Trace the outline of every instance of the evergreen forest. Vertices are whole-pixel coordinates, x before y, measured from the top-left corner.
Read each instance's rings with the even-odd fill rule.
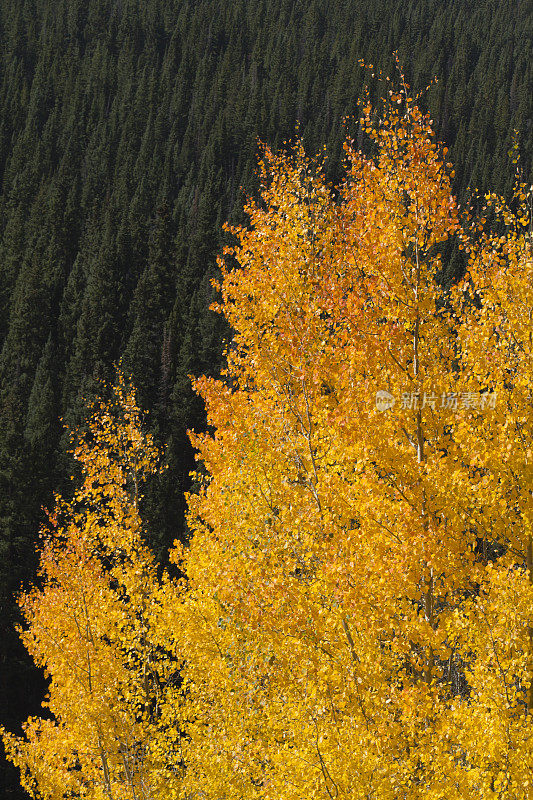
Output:
[[[526,182],[533,181],[533,0],[269,0],[0,0],[0,723],[15,732],[27,716],[38,712],[47,684],[19,642],[16,595],[36,577],[38,532],[57,491],[68,494],[70,477],[80,469],[71,455],[68,431],[84,424],[87,404],[101,393],[101,381],[113,382],[118,361],[135,384],[146,425],[158,446],[165,448],[165,470],[150,477],[142,503],[151,549],[159,565],[166,565],[173,541],[187,542],[184,492],[194,489],[189,476],[196,460],[186,432],[206,430],[204,403],[193,390],[190,376],[219,375],[231,329],[210,307],[215,299],[216,258],[228,240],[223,223],[243,224],[245,196],[257,194],[259,141],[278,151],[299,136],[308,154],[326,147],[326,180],[336,182],[341,175],[347,134],[359,145],[362,135],[357,104],[365,91],[375,104],[385,91],[381,74],[397,79],[396,59],[425,111],[454,166],[453,189],[462,205],[475,204],[487,190],[511,193],[517,152]],[[0,795],[7,800],[23,800],[17,769],[2,760],[0,767]],[[442,266],[441,284],[448,287],[463,269],[462,255],[449,247]]]

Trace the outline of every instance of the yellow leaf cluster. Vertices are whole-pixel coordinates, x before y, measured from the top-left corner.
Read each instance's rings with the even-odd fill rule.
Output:
[[[150,436],[143,434],[133,391],[120,374],[110,402],[96,407],[85,432],[80,436],[74,454],[82,469],[83,482],[70,501],[59,497],[42,536],[39,582],[21,597],[20,604],[26,624],[20,636],[37,665],[42,666],[50,680],[45,719],[31,718],[25,724],[23,737],[2,732],[8,756],[21,770],[21,783],[32,797],[48,800],[77,797],[93,800],[145,800],[166,796],[180,782],[180,733],[178,725],[179,694],[172,676],[179,669],[164,621],[172,586],[168,580],[158,581],[154,559],[143,541],[138,506],[140,484],[145,476],[156,471],[159,457]]]
[[[287,155],[263,151],[261,201],[248,203],[249,226],[232,229],[237,243],[221,261],[221,309],[234,330],[224,379],[197,381],[215,433],[192,437],[210,477],[200,494],[189,498],[192,543],[178,556],[189,583],[177,612],[187,660],[183,673],[193,711],[186,757],[185,789],[190,797],[275,800],[321,798],[527,798],[531,797],[533,676],[531,527],[532,339],[533,279],[531,255],[519,212],[500,207],[506,235],[472,237],[450,189],[450,176],[426,117],[400,93],[376,129],[371,107],[365,108],[360,123],[372,139],[376,157],[368,158],[346,143],[347,178],[334,196],[318,163],[308,160],[299,144]],[[448,294],[438,287],[446,241],[451,238],[470,255],[468,277]],[[394,406],[378,410],[375,399],[380,390],[395,398]]]

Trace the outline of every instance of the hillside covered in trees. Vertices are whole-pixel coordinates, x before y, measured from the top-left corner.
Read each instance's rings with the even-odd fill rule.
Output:
[[[327,179],[339,178],[346,130],[359,137],[356,109],[365,85],[375,100],[384,89],[359,62],[360,58],[393,76],[395,51],[415,92],[438,78],[422,98],[455,167],[454,190],[467,203],[475,188],[509,192],[515,172],[508,154],[516,137],[527,176],[533,152],[533,5],[530,1],[473,3],[466,0],[335,1],[179,2],[175,0],[22,0],[2,0],[0,7],[0,565],[0,720],[12,729],[40,703],[43,686],[23,652],[14,629],[17,616],[14,593],[35,574],[38,528],[55,490],[63,490],[74,468],[60,417],[71,427],[79,424],[101,378],[109,379],[119,358],[139,389],[140,405],[149,411],[147,422],[157,442],[167,444],[168,469],[149,483],[144,504],[154,551],[162,562],[173,539],[185,537],[183,493],[194,458],[185,430],[205,426],[203,406],[191,390],[189,374],[217,374],[227,333],[222,320],[209,311],[216,256],[224,243],[223,221],[241,222],[244,193],[255,191],[258,138],[277,148],[294,135],[296,125],[309,153],[328,143]],[[2,770],[2,797],[20,797],[16,771]],[[443,265],[447,283],[461,264],[452,259]]]

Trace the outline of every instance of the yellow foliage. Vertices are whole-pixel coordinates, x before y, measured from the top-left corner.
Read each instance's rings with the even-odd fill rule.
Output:
[[[532,597],[531,587],[531,403],[532,263],[520,223],[503,236],[472,240],[450,189],[450,179],[427,119],[400,94],[376,130],[367,106],[360,123],[374,141],[375,159],[367,158],[346,143],[347,178],[334,197],[318,164],[307,159],[299,143],[289,155],[263,152],[261,201],[248,203],[249,226],[232,229],[238,243],[227,251],[239,264],[232,270],[221,259],[220,306],[234,330],[224,379],[197,381],[215,434],[192,437],[210,476],[199,495],[189,497],[191,548],[176,555],[188,577],[188,590],[175,612],[188,656],[183,674],[193,712],[186,752],[185,790],[190,797],[280,800],[290,798],[530,798],[531,749]],[[450,298],[438,286],[444,242],[453,236],[469,254],[471,286],[482,302],[479,311],[459,286]],[[396,399],[393,408],[378,410],[375,397],[381,390]],[[495,549],[495,569],[483,549]]]
[[[21,783],[33,797],[49,800],[72,797],[144,800],[166,796],[180,779],[179,732],[176,728],[179,696],[170,677],[179,667],[171,654],[172,641],[162,637],[164,609],[169,583],[157,581],[155,560],[143,542],[138,506],[140,484],[145,476],[157,470],[158,455],[150,436],[143,434],[133,391],[120,375],[110,403],[97,406],[86,431],[80,438],[73,454],[82,467],[83,482],[70,502],[58,496],[47,529],[43,530],[39,582],[19,600],[27,626],[20,635],[36,664],[43,667],[50,680],[48,696],[44,704],[50,715],[45,719],[31,718],[25,723],[23,738],[3,732],[8,757],[21,769]],[[172,720],[168,720],[167,703],[173,708]]]

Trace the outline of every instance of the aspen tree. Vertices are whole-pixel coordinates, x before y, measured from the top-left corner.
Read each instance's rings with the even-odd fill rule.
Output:
[[[193,438],[210,477],[199,497],[190,497],[191,551],[181,554],[191,590],[180,610],[182,627],[191,643],[189,690],[207,735],[196,732],[197,750],[191,747],[191,777],[207,796],[283,798],[322,797],[440,797],[438,786],[457,792],[461,776],[454,745],[440,742],[439,729],[453,699],[443,671],[450,656],[448,629],[455,599],[469,582],[476,538],[448,498],[443,454],[450,445],[448,408],[437,408],[436,390],[452,396],[456,347],[452,323],[435,279],[441,267],[440,245],[461,230],[448,172],[427,120],[404,93],[391,94],[388,113],[376,130],[369,105],[360,122],[372,138],[377,155],[371,160],[346,143],[348,173],[336,203],[318,165],[307,160],[299,144],[289,157],[264,150],[261,203],[249,203],[250,227],[234,230],[238,243],[230,252],[240,264],[234,271],[222,265],[222,309],[235,331],[225,381],[202,379],[197,385],[205,399],[214,434]],[[397,400],[384,414],[375,405],[382,391]]]
[[[403,89],[389,95],[387,111],[376,127],[372,107],[365,106],[360,123],[373,142],[373,159],[346,143],[347,178],[334,197],[318,162],[307,159],[299,143],[289,155],[263,151],[261,201],[248,203],[249,226],[233,230],[238,243],[227,251],[239,264],[234,270],[223,261],[220,307],[235,331],[223,380],[200,379],[196,386],[205,399],[214,433],[192,437],[208,473],[199,495],[189,498],[192,547],[174,554],[187,575],[187,590],[175,612],[189,655],[183,674],[191,709],[184,789],[191,797],[274,798],[530,798],[531,759],[531,401],[531,256],[526,229],[529,195],[522,185],[515,214],[494,198],[506,233],[482,235],[460,212],[450,189],[450,169],[427,120]],[[469,252],[469,279],[446,297],[438,288],[444,242],[452,236]]]
[[[533,486],[532,446],[533,424],[532,386],[533,382],[533,254],[531,248],[533,189],[522,180],[517,180],[511,206],[494,194],[486,197],[500,232],[485,232],[471,246],[469,271],[463,284],[456,287],[456,302],[464,321],[457,327],[463,393],[481,398],[479,404],[471,407],[454,434],[458,452],[450,485],[451,495],[464,520],[477,534],[480,565],[475,577],[479,588],[470,601],[456,611],[455,641],[467,667],[466,676],[469,686],[469,714],[457,708],[447,722],[460,738],[465,765],[476,767],[468,772],[469,783],[483,788],[485,797],[524,798],[533,797],[533,568],[532,564]]]
[[[82,483],[70,501],[57,496],[55,508],[43,530],[39,583],[21,596],[20,603],[26,625],[20,636],[38,666],[43,667],[50,681],[44,718],[31,718],[25,723],[23,737],[2,732],[8,756],[21,770],[21,784],[32,797],[53,800],[74,797],[116,800],[145,800],[165,796],[179,783],[179,756],[173,756],[179,744],[175,713],[171,725],[162,726],[168,701],[177,709],[177,693],[170,678],[177,666],[170,654],[170,642],[161,636],[165,586],[158,582],[154,558],[144,543],[138,505],[143,479],[157,470],[158,454],[150,436],[144,433],[133,391],[120,374],[110,402],[96,405],[86,431],[80,435],[73,454],[82,468]]]

